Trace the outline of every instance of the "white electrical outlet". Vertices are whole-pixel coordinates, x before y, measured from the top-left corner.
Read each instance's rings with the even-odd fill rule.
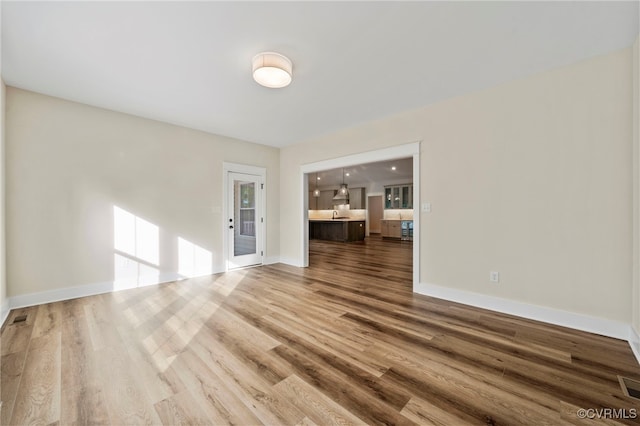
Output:
[[[490,274],[490,280],[491,282],[498,283],[500,280],[500,276],[499,272],[495,271],[491,271]]]

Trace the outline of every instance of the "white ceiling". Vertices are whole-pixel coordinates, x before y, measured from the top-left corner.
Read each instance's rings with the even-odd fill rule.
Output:
[[[373,119],[484,88],[632,45],[638,33],[638,2],[201,2],[2,2],[2,76],[8,85],[101,107],[273,146],[285,146]],[[294,63],[294,82],[286,89],[266,89],[251,79],[251,59],[257,52],[269,50],[287,55]]]
[[[363,164],[344,168],[345,177],[344,181],[350,188],[359,187],[368,187],[372,184],[405,183],[413,183],[413,158],[395,159],[394,160]],[[337,189],[342,182],[342,168],[327,170],[309,174],[309,189],[315,189],[316,179],[318,188],[330,188]],[[395,170],[391,169],[395,166]]]

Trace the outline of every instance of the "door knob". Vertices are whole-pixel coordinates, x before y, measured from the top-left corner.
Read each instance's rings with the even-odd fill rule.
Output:
[[[232,224],[231,226],[230,224],[229,229],[233,229],[234,228]]]

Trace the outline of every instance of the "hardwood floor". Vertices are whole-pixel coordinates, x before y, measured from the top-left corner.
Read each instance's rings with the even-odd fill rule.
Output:
[[[61,302],[13,311],[2,331],[1,374],[2,424],[221,424],[254,425],[403,424],[482,425],[638,424],[640,401],[624,396],[617,375],[640,380],[640,369],[626,342],[509,316],[413,294],[411,290],[411,243],[371,239],[363,243],[310,242],[311,267],[303,269],[279,264],[167,284]],[[579,418],[582,414],[605,417],[594,420]],[[25,322],[11,324],[19,315],[27,315]]]

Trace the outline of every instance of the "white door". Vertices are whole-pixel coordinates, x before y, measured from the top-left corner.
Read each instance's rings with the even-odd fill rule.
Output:
[[[227,227],[229,244],[228,269],[232,269],[254,265],[262,264],[263,255],[262,238],[263,215],[261,210],[262,206],[263,183],[261,176],[229,172],[228,177],[229,193]]]

